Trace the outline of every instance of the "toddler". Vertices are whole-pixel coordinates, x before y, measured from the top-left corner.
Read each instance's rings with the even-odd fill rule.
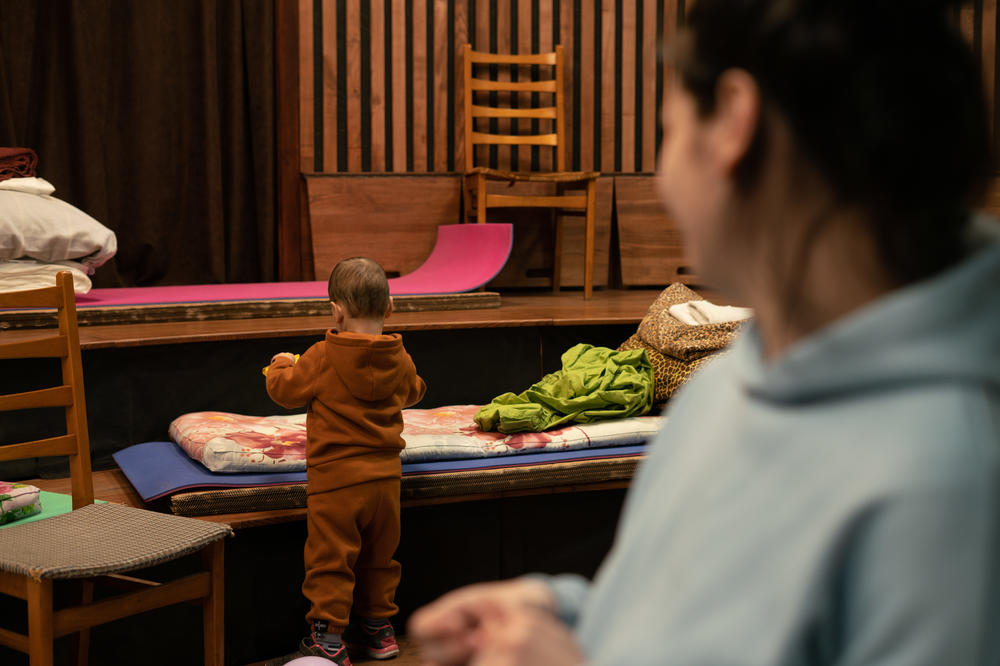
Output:
[[[350,666],[348,646],[378,660],[394,657],[400,652],[389,620],[398,610],[393,598],[400,578],[400,564],[392,559],[400,537],[400,450],[404,447],[402,409],[419,402],[426,388],[398,334],[382,334],[385,319],[393,312],[387,279],[381,266],[369,258],[352,258],[339,262],[331,272],[328,288],[334,323],[323,340],[311,346],[297,361],[290,352],[274,355],[266,375],[267,394],[286,409],[307,406],[307,539],[304,551],[305,575],[302,589],[311,606],[306,618],[312,628],[295,653],[267,664],[282,664],[302,656],[317,656],[343,666]]]

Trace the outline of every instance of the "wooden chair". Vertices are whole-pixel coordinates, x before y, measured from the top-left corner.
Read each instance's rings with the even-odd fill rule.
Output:
[[[584,298],[590,299],[593,287],[595,191],[598,172],[565,172],[563,50],[558,45],[553,53],[522,55],[500,55],[474,51],[468,43],[464,46],[465,115],[466,214],[480,224],[485,222],[488,208],[503,207],[549,208],[556,212],[555,254],[553,264],[553,289],[558,291],[560,284],[562,237],[562,214],[582,214],[585,218]],[[554,150],[554,172],[518,171],[513,164],[508,171],[476,165],[476,147],[481,145],[534,146],[550,147]],[[552,78],[523,81],[502,81],[475,75],[487,66],[510,68],[552,69]],[[511,186],[520,181],[550,183],[555,186],[556,195],[537,195],[487,192],[487,181],[502,181]],[[520,122],[517,133],[505,134],[482,130],[481,124],[499,119],[529,119],[537,122],[538,132]],[[539,100],[552,99],[551,106],[516,106],[510,103],[513,98],[525,99],[524,92]]]
[[[224,537],[232,534],[230,526],[109,503],[94,504],[83,380],[72,278],[69,272],[60,272],[54,287],[0,294],[0,308],[46,307],[58,310],[58,332],[48,331],[28,340],[3,343],[0,332],[0,359],[58,358],[61,362],[61,385],[0,396],[0,412],[45,407],[65,408],[66,435],[19,443],[0,442],[0,461],[47,456],[69,456],[73,511],[41,520],[0,528],[0,592],[27,601],[27,635],[0,627],[0,643],[29,654],[31,666],[53,665],[53,639],[74,633],[78,664],[86,664],[90,627],[179,602],[194,602],[202,606],[205,664],[223,665]],[[155,582],[121,574],[190,555],[201,558],[199,571],[165,582]],[[54,608],[53,591],[56,581],[65,586],[64,578],[76,583],[71,606]],[[94,600],[94,586],[106,584],[116,594]],[[6,616],[0,622],[10,627]]]

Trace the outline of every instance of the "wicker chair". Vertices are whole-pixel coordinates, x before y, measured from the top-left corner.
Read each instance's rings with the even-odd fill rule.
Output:
[[[27,601],[27,635],[0,627],[0,643],[29,654],[31,666],[53,664],[53,639],[76,634],[77,663],[86,664],[90,627],[161,607],[191,601],[202,605],[205,664],[223,665],[224,537],[232,534],[230,526],[110,503],[95,504],[74,293],[70,273],[60,272],[54,287],[0,294],[0,308],[44,307],[57,309],[58,334],[48,331],[28,340],[4,342],[0,332],[0,359],[59,358],[62,369],[61,385],[27,392],[0,395],[0,411],[23,410],[44,407],[64,407],[66,419],[66,435],[20,443],[0,442],[0,461],[47,456],[69,456],[73,511],[27,524],[14,523],[0,529],[0,592]],[[201,558],[198,572],[164,582],[155,582],[121,574],[187,556]],[[77,584],[73,597],[81,603],[66,607],[54,608],[53,586],[66,578]],[[94,601],[94,586],[106,584],[117,592]]]
[[[466,43],[464,50],[465,187],[466,214],[469,219],[484,224],[489,207],[546,208],[556,212],[552,288],[559,291],[561,268],[562,214],[584,215],[585,221],[584,280],[584,298],[591,299],[593,286],[595,231],[595,197],[598,172],[565,172],[563,50],[557,45],[554,52],[541,54],[503,55],[475,51]],[[508,170],[476,166],[476,145],[541,147],[554,149],[554,171],[518,171],[515,164]],[[552,78],[539,77],[530,81],[505,81],[482,77],[485,67],[521,68],[528,67],[534,70],[551,67]],[[513,194],[511,188],[518,182],[548,183],[555,187],[556,195]],[[519,122],[517,133],[500,133],[478,127],[488,121],[495,124],[500,118]],[[541,104],[551,98],[551,106],[515,106],[511,102],[529,94]],[[488,192],[488,184],[493,180],[506,184],[503,192]]]

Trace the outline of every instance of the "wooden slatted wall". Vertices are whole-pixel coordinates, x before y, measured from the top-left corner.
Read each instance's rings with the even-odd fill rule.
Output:
[[[298,0],[301,170],[308,173],[452,173],[464,170],[461,49],[467,41],[477,50],[514,53],[551,51],[557,43],[566,51],[568,168],[613,173],[652,173],[657,142],[657,111],[668,75],[660,61],[657,45],[664,33],[672,33],[684,11],[685,0]],[[516,154],[514,164],[523,169],[551,168],[551,151],[536,148]],[[508,153],[493,156],[503,166]]]
[[[673,34],[683,19],[687,0],[299,0],[299,34],[301,171],[325,173],[449,173],[463,170],[461,47],[468,40],[476,49],[500,52],[533,52],[549,50],[561,43],[566,53],[568,168],[628,174],[653,172],[658,138],[657,110],[669,75],[658,58],[658,41]],[[987,99],[996,109],[998,0],[969,0],[954,11],[964,33],[974,47],[983,68]],[[519,168],[546,168],[550,151],[535,149],[516,156]]]
[[[479,50],[506,52],[544,52],[561,43],[566,56],[567,168],[621,176],[650,175],[655,169],[655,152],[660,140],[658,109],[672,72],[659,61],[659,44],[675,35],[692,0],[277,0],[280,42],[292,48],[279,49],[279,61],[297,60],[281,70],[283,123],[279,130],[282,163],[280,235],[283,280],[309,276],[309,199],[301,200],[304,223],[300,226],[295,179],[299,174],[444,174],[464,171],[461,49],[466,40]],[[955,10],[955,18],[981,65],[995,153],[1000,155],[997,96],[1000,92],[997,0],[967,0]],[[624,241],[632,226],[670,231],[669,221],[645,201],[649,187],[632,178],[614,178],[613,194],[619,205],[614,214]],[[535,148],[518,153],[515,168],[548,168],[553,164],[547,150]],[[626,284],[655,284],[674,279],[640,261]],[[619,261],[625,275],[633,258],[623,242]]]

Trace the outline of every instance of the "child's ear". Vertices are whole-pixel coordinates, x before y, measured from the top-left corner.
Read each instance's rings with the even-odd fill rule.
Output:
[[[389,318],[393,311],[393,300],[391,296],[390,296],[387,308],[385,313],[384,318],[387,319]]]
[[[342,306],[337,303],[333,301],[330,301],[331,310],[334,321],[335,328],[339,328],[340,325],[343,321],[344,315]]]

